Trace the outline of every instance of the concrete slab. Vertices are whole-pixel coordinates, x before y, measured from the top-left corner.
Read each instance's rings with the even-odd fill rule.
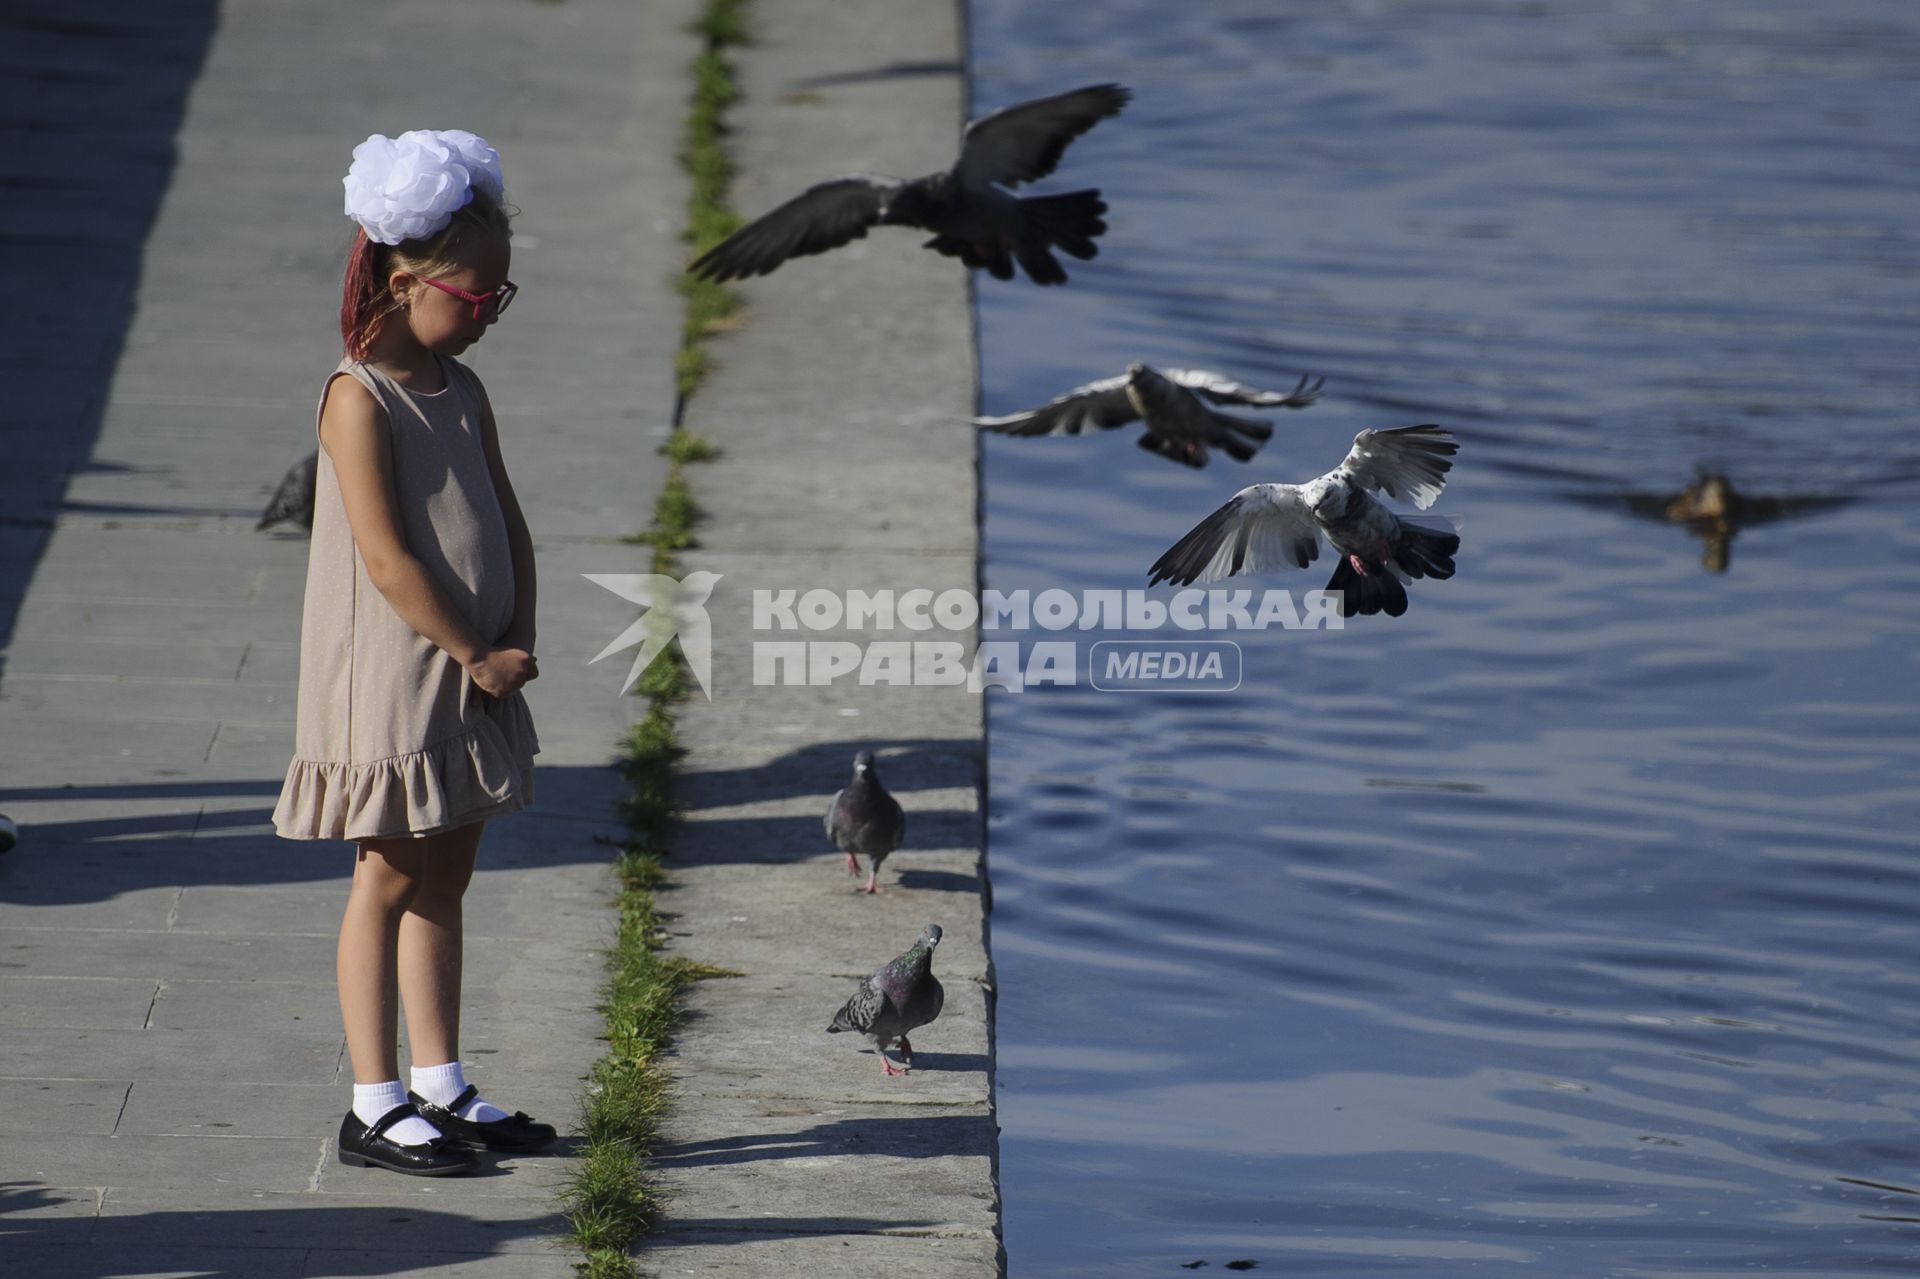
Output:
[[[456,1210],[457,1196],[446,1205],[418,1201],[399,1206],[383,1189],[370,1186],[358,1193],[330,1193],[318,1204],[312,1195],[260,1192],[237,1199],[193,1193],[114,1190],[104,1196],[99,1212],[100,1230],[121,1247],[185,1245],[211,1236],[233,1244],[245,1240],[262,1247],[317,1250],[343,1254],[377,1253],[450,1254],[480,1258],[509,1254],[535,1258],[554,1254],[553,1240],[562,1224],[548,1204],[492,1199],[486,1219]]]
[[[42,1186],[114,1186],[225,1195],[267,1191],[298,1192],[306,1190],[323,1145],[318,1138],[267,1138],[98,1136],[70,1133],[35,1133],[8,1137],[6,1156],[10,1180]]]
[[[688,425],[722,450],[691,476],[705,518],[683,567],[724,574],[707,607],[713,623],[712,695],[681,712],[683,818],[661,904],[674,952],[748,974],[696,985],[672,1056],[679,1099],[666,1127],[662,1164],[679,1198],[642,1261],[652,1274],[997,1274],[998,1259],[981,810],[981,696],[961,689],[756,682],[755,641],[944,639],[972,648],[973,632],[755,630],[753,591],[973,589],[976,579],[972,357],[967,276],[903,238],[879,234],[846,250],[793,262],[745,287],[745,322],[714,345],[716,372],[688,407]],[[739,58],[745,92],[732,135],[742,167],[734,199],[749,217],[837,171],[919,173],[946,160],[962,122],[961,40],[951,8],[860,3],[756,8],[756,44]],[[941,1019],[914,1036],[918,1070],[889,1080],[859,1039],[823,1032],[860,977],[905,948],[929,919],[947,930],[935,963],[948,995]],[[882,775],[908,812],[908,842],[882,869],[880,897],[855,895],[820,820],[858,748],[880,752]],[[851,69],[856,65],[951,62],[953,76],[806,81]]]
[[[145,1026],[161,986],[159,979],[99,977],[95,978],[73,978],[50,976],[0,976],[0,1027],[27,1030],[83,1028],[137,1030]]]
[[[42,1027],[8,1045],[4,1068],[14,1076],[39,1079],[130,1078],[138,1080],[198,1080],[211,1089],[235,1082],[289,1083],[336,1083],[343,1039],[337,1026],[306,1033],[254,1033],[222,1035],[217,1041],[202,1033],[164,1030],[70,1029]]]
[[[302,1279],[307,1254],[296,1250],[225,1247],[204,1242],[163,1248],[123,1249],[109,1241],[98,1240],[91,1222],[84,1238],[76,1230],[38,1231],[8,1243],[8,1261],[36,1279],[187,1279]],[[43,1245],[32,1240],[45,1233],[57,1237],[61,1242]],[[361,1270],[359,1274],[376,1274],[380,1272]]]
[[[74,1133],[97,1136],[111,1135],[115,1130],[131,1085],[124,1080],[28,1079],[0,1079],[0,1110],[8,1115],[9,1131],[29,1133]],[[8,1212],[9,1191],[0,1188],[0,1215]]]
[[[906,1185],[913,1186],[913,1203],[936,1233],[993,1239],[997,1221],[993,1197],[982,1189],[991,1180],[992,1138],[971,1109],[924,1106],[905,1116],[895,1107],[794,1106],[781,1113],[751,1113],[709,1124],[712,1136],[655,1151],[665,1193],[671,1196],[670,1220],[735,1219],[746,1230],[761,1220],[794,1220],[818,1209],[818,1185],[830,1182],[842,1204],[886,1204]]]
[[[994,1241],[909,1233],[911,1226],[898,1226],[888,1218],[839,1214],[781,1221],[762,1221],[754,1232],[727,1228],[724,1222],[704,1222],[706,1228],[690,1228],[678,1222],[650,1240],[640,1259],[645,1270],[659,1276],[760,1276],[791,1273],[826,1279],[868,1279],[879,1273],[894,1279],[991,1279],[1003,1272],[998,1246]]]

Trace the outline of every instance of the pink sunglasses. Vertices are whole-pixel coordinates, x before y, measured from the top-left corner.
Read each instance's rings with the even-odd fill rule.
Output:
[[[473,304],[472,320],[478,321],[490,314],[497,315],[503,313],[517,294],[519,287],[511,281],[506,281],[500,286],[483,294],[474,294],[431,279],[420,278],[423,283]]]

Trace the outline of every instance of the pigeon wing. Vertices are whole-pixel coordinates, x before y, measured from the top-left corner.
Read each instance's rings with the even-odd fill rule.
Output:
[[[1240,573],[1276,567],[1306,567],[1318,557],[1319,528],[1297,485],[1261,484],[1245,488],[1197,525],[1152,565],[1149,586],[1164,580],[1185,586],[1197,580],[1213,581]]]
[[[1276,408],[1303,408],[1317,402],[1326,379],[1311,380],[1303,374],[1293,391],[1286,393],[1264,391],[1242,385],[1220,374],[1205,370],[1163,369],[1166,377],[1214,403]]]
[[[1382,491],[1395,498],[1409,502],[1422,511],[1430,507],[1440,495],[1459,445],[1447,431],[1434,424],[1361,431],[1355,438],[1353,446],[1336,473],[1343,470],[1353,482],[1368,490]]]
[[[829,1032],[851,1031],[869,1034],[878,1023],[887,1005],[887,1000],[877,974],[863,981],[855,993],[835,1016],[829,1027]]]
[[[1039,436],[1053,434],[1077,435],[1089,428],[1112,429],[1138,420],[1139,414],[1127,392],[1126,376],[1118,376],[1089,383],[1066,393],[1037,408],[1001,417],[976,417],[975,425],[991,432],[1020,436]]]
[[[976,187],[992,183],[1011,186],[1040,179],[1053,171],[1068,145],[1103,119],[1118,113],[1130,99],[1132,93],[1120,85],[1108,83],[1083,87],[1056,95],[1022,102],[991,113],[971,123],[966,130],[954,174],[963,186]]]
[[[835,794],[823,819],[823,825],[827,837],[837,845],[841,829],[839,819],[845,791],[841,790]]]
[[[692,275],[720,282],[768,274],[789,258],[820,254],[866,235],[867,230],[878,223],[890,195],[903,184],[897,180],[858,174],[818,184],[747,225],[695,260],[688,269]]]

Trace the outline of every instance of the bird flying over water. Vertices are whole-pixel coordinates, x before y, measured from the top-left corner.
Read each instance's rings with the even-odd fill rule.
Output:
[[[1217,411],[1211,405],[1228,404],[1267,408],[1303,408],[1317,402],[1325,378],[1310,383],[1305,375],[1291,392],[1281,393],[1248,388],[1216,372],[1173,368],[1162,370],[1134,361],[1123,374],[1082,385],[1037,408],[1005,416],[973,419],[982,430],[1017,436],[1077,435],[1090,428],[1106,430],[1141,420],[1147,429],[1138,442],[1141,448],[1195,468],[1204,467],[1210,459],[1209,447],[1220,448],[1239,461],[1249,461],[1273,432],[1268,422]]]
[[[1325,590],[1343,592],[1341,615],[1385,613],[1398,617],[1407,610],[1406,581],[1417,577],[1451,578],[1459,542],[1458,534],[1419,526],[1398,518],[1372,494],[1379,491],[1425,510],[1439,497],[1458,445],[1450,434],[1435,424],[1361,431],[1338,468],[1304,484],[1257,484],[1244,489],[1200,523],[1153,564],[1149,585],[1165,580],[1182,585],[1271,568],[1312,564],[1323,536],[1342,557]]]
[[[937,924],[927,923],[914,946],[870,975],[835,1016],[826,1033],[859,1032],[873,1040],[886,1076],[903,1075],[911,1068],[912,1054],[908,1033],[934,1021],[943,1007],[944,990],[931,971],[932,954],[943,933]],[[896,1069],[885,1053],[888,1046],[898,1040],[907,1069]]]
[[[1085,261],[1097,256],[1096,238],[1107,230],[1099,191],[1091,189],[1046,196],[1018,197],[1008,189],[1043,178],[1054,170],[1068,145],[1100,121],[1121,111],[1132,93],[1118,84],[1097,84],[1007,107],[974,121],[965,129],[959,159],[947,170],[911,180],[856,174],[820,183],[744,227],[697,259],[688,270],[696,276],[720,282],[770,273],[789,258],[822,253],[863,237],[873,226],[898,225],[934,232],[924,246],[1005,280],[1013,279],[1016,262],[1037,285],[1063,284],[1069,279],[1053,252],[1054,248]]]
[[[318,454],[316,450],[293,465],[284,476],[256,526],[256,531],[264,530],[277,523],[292,522],[310,531],[313,523],[317,477]]]
[[[1708,572],[1725,573],[1730,565],[1730,544],[1744,528],[1833,509],[1849,503],[1850,497],[1829,495],[1765,496],[1739,491],[1728,476],[1715,472],[1701,472],[1694,481],[1678,493],[1633,493],[1621,495],[1630,510],[1638,514],[1686,526],[1704,542],[1701,563]]]
[[[848,874],[858,875],[857,854],[867,856],[870,868],[864,893],[878,894],[877,872],[885,858],[900,846],[904,836],[904,815],[901,807],[880,782],[871,751],[862,750],[855,755],[852,777],[847,786],[836,793],[824,820],[825,833],[845,855]]]

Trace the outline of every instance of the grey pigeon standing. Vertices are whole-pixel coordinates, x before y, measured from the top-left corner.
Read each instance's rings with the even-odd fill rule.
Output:
[[[1138,442],[1142,448],[1197,469],[1207,465],[1210,447],[1220,448],[1239,461],[1249,461],[1273,433],[1270,423],[1216,411],[1211,404],[1229,404],[1268,408],[1303,408],[1317,402],[1325,378],[1311,383],[1304,375],[1291,393],[1256,390],[1209,370],[1157,369],[1136,361],[1121,375],[1085,384],[1034,409],[1006,416],[974,418],[975,425],[991,432],[1027,437],[1053,434],[1078,435],[1088,428],[1113,429],[1140,420],[1147,429]]]
[[[1398,617],[1408,608],[1404,582],[1416,577],[1451,578],[1459,542],[1457,534],[1404,522],[1370,494],[1378,490],[1427,510],[1440,495],[1458,445],[1444,429],[1432,424],[1360,432],[1339,468],[1304,484],[1260,484],[1246,487],[1187,534],[1152,566],[1149,586],[1164,579],[1182,585],[1285,565],[1305,567],[1316,559],[1322,535],[1342,557],[1325,590],[1342,592],[1342,615],[1385,613]]]
[[[857,854],[869,858],[870,874],[862,892],[878,894],[877,872],[885,858],[902,844],[905,826],[903,810],[880,782],[871,751],[862,750],[854,757],[852,777],[847,786],[836,793],[823,821],[826,834],[846,856],[848,873],[858,875]]]
[[[1069,144],[1103,119],[1118,113],[1131,98],[1130,91],[1116,84],[1098,84],[1009,106],[972,122],[965,130],[959,157],[950,169],[913,180],[857,174],[820,183],[741,229],[690,265],[692,275],[718,281],[768,274],[790,258],[823,253],[865,236],[872,226],[899,225],[935,232],[924,246],[1005,280],[1013,279],[1015,261],[1037,285],[1064,284],[1069,278],[1052,251],[1056,248],[1083,261],[1097,256],[1096,238],[1107,230],[1099,191],[1090,189],[1049,196],[1018,197],[1008,189],[1049,175]]]
[[[310,532],[313,523],[318,461],[318,450],[298,462],[286,473],[256,526],[256,531],[263,530],[277,523],[294,522]]]
[[[903,1075],[911,1068],[912,1054],[908,1033],[934,1021],[943,1007],[944,990],[931,971],[932,953],[941,940],[942,930],[937,924],[927,923],[914,946],[867,977],[827,1027],[827,1033],[858,1032],[868,1036],[874,1043],[887,1076]],[[886,1048],[897,1040],[907,1069],[896,1069],[887,1056]]]

